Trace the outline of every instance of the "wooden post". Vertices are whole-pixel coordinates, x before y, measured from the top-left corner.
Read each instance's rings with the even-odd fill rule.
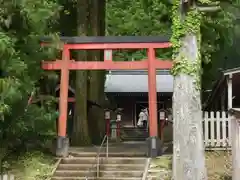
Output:
[[[106,127],[106,134],[109,138],[111,133],[110,131],[111,129],[110,125],[110,121],[111,117],[110,112],[107,108],[105,111],[105,115]]]
[[[118,111],[116,121],[117,135],[117,141],[120,141],[121,136],[120,138],[120,134],[121,126],[120,128],[121,119],[121,115]]]
[[[226,111],[225,101],[226,99],[226,88],[225,86],[221,97],[221,111]]]
[[[112,61],[112,50],[104,50],[104,61]]]
[[[237,111],[231,110],[232,108],[232,74],[229,74],[228,78],[227,76],[227,85],[228,101],[229,119],[230,117],[229,125],[229,129],[231,130],[230,134],[231,133],[229,138],[232,138],[228,140],[230,140],[232,145],[231,147],[232,151],[232,168],[233,166],[232,175],[232,180],[237,180],[237,172],[236,167],[238,163],[238,161],[234,158],[237,158],[238,155],[237,154],[239,153],[236,146],[237,146],[238,142],[237,143],[238,139],[239,127],[235,116],[237,116]]]
[[[160,109],[162,110],[159,110],[159,123],[160,121],[159,128],[160,126],[159,130],[160,128],[160,134],[159,132],[160,136],[160,139],[163,143],[164,141],[164,128],[166,120],[166,111],[164,109]]]
[[[68,155],[68,151],[69,141],[67,137],[66,136],[67,127],[68,101],[68,96],[69,76],[69,72],[68,65],[70,58],[70,52],[68,48],[64,48],[62,54],[62,62],[61,71],[60,90],[59,110],[58,129],[57,145],[56,154],[58,156],[65,157]]]
[[[227,81],[228,87],[228,109],[231,109],[232,107],[232,75],[231,73],[228,77]]]
[[[157,100],[156,81],[156,76],[155,57],[155,49],[151,48],[149,48],[148,51],[148,89],[149,95],[148,93],[149,109],[149,136],[150,136],[148,140],[149,147],[148,151],[148,155],[151,157],[156,157],[161,154],[160,147],[160,141],[158,137],[158,130],[157,111]]]
[[[233,108],[229,110],[229,114],[231,114],[231,122],[232,140],[232,180],[239,180],[240,174],[240,139],[240,109],[235,109]]]

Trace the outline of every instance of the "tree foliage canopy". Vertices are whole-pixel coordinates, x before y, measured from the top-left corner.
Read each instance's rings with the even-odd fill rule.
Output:
[[[234,58],[232,64],[236,64],[236,59],[240,56],[236,53],[232,54],[232,52],[236,51],[236,47],[232,44],[240,36],[236,34],[235,29],[239,26],[235,20],[239,17],[239,6],[238,1],[234,1],[231,3],[227,1],[220,1],[221,10],[214,12],[204,13],[201,20],[201,52],[203,64],[203,69],[204,73],[203,78],[205,88],[209,88],[212,84],[212,82],[216,77],[219,68],[224,68],[226,59]],[[172,13],[171,9],[173,1],[163,0],[138,0],[134,1],[126,0],[109,0],[107,4],[107,34],[112,35],[171,35],[173,30],[171,29],[172,21]],[[145,53],[139,53],[139,51],[135,51],[134,53],[130,53],[120,54],[126,59],[131,59],[132,55],[136,60],[145,57]],[[171,50],[166,51],[161,51],[158,53],[159,57],[170,59],[171,57]],[[205,5],[208,1],[204,1]]]
[[[50,101],[46,102],[45,106],[32,105],[28,105],[28,101],[31,94],[38,93],[41,85],[40,80],[49,74],[44,73],[40,65],[41,61],[52,56],[52,51],[48,51],[41,46],[39,41],[41,36],[54,34],[53,27],[56,22],[60,8],[56,0],[41,0],[37,1],[27,0],[17,0],[15,1],[1,1],[0,14],[0,57],[1,55],[0,68],[1,73],[0,82],[0,93],[1,97],[0,104],[0,125],[1,129],[0,132],[2,137],[11,137],[15,139],[22,136],[26,131],[34,133],[44,133],[47,131],[47,127],[53,127],[54,111],[49,111],[52,107]],[[38,127],[37,131],[35,127]]]

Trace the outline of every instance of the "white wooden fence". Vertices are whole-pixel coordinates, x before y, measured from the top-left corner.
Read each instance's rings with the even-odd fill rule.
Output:
[[[209,150],[222,150],[227,149],[231,147],[231,132],[230,134],[231,126],[230,128],[231,124],[230,118],[226,112],[204,112],[203,115],[203,136],[205,148]]]
[[[14,180],[15,179],[13,174],[5,174],[1,175],[0,173],[0,180]]]

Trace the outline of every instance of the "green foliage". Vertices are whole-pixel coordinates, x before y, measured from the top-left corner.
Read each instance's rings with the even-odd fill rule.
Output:
[[[183,23],[177,23],[171,30],[171,25],[180,18],[178,14],[176,14],[179,9],[178,3],[181,1],[175,1],[174,6],[170,2],[169,0],[138,0],[134,1],[126,0],[108,0],[107,5],[107,35],[159,35],[164,34],[169,35],[173,35],[171,41],[173,42],[174,50],[174,57],[180,45],[178,39],[184,35],[186,29],[193,32],[199,30],[192,27],[198,27],[200,22],[201,38],[201,45],[200,52],[203,69],[203,82],[204,88],[211,86],[213,79],[216,79],[217,70],[232,61],[231,64],[236,64],[239,55],[237,55],[236,45],[233,46],[233,40],[237,38],[234,34],[236,34],[233,26],[237,27],[235,20],[239,13],[239,7],[237,1],[233,1],[231,4],[223,0],[220,4],[222,9],[220,11],[209,13],[200,13],[194,10],[192,10],[188,16],[187,21]],[[121,60],[130,60],[135,59],[137,60],[146,58],[146,51],[132,51],[116,52],[116,56]],[[166,50],[161,50],[157,52],[158,57],[170,59],[172,56],[172,51],[168,49]],[[204,5],[209,2],[203,1]],[[196,18],[197,15],[200,18]],[[226,63],[226,58],[228,59]]]
[[[173,59],[175,59],[179,52],[179,50],[182,46],[182,44],[181,42],[183,37],[187,35],[185,34],[197,34],[197,36],[200,32],[201,16],[202,16],[201,13],[200,13],[194,9],[191,10],[185,14],[181,14],[181,13],[179,10],[180,4],[178,0],[175,1],[177,2],[173,5],[172,12],[172,23],[173,21],[172,30],[172,35],[171,40],[173,48]]]
[[[197,11],[196,9],[192,7],[187,11],[182,10],[181,8],[180,1],[176,0],[173,2],[172,13],[172,20],[173,22],[172,27],[172,31],[173,33],[171,39],[172,44],[173,48],[173,53],[172,57],[173,61],[172,75],[175,76],[182,74],[186,74],[194,77],[195,78],[195,82],[196,89],[200,90],[201,86],[200,87],[201,65],[201,57],[200,48],[201,40],[200,29],[202,17],[202,13]],[[197,59],[193,59],[189,60],[188,54],[184,54],[187,53],[183,51],[180,49],[184,49],[184,37],[191,35],[196,36],[198,42],[197,43],[197,49],[193,49],[193,51],[197,51],[198,55]],[[188,49],[189,52],[192,49]]]
[[[185,36],[187,32],[188,33],[197,35],[199,40],[199,52],[200,50],[199,59],[199,63],[203,62],[202,63],[203,67],[203,88],[206,88],[212,85],[212,80],[216,78],[217,73],[217,69],[223,67],[223,62],[228,55],[229,51],[226,51],[226,46],[229,49],[234,49],[232,42],[234,37],[234,29],[237,9],[232,4],[225,4],[220,11],[205,13],[200,12],[195,8],[189,9],[185,16],[181,19],[180,12],[180,6],[179,1],[174,1],[173,6],[172,17],[173,23],[172,30],[173,34],[171,39],[173,46],[173,60],[178,55],[179,49],[181,46],[181,38]],[[186,72],[186,68],[190,70],[187,74],[192,73],[192,68],[187,68],[191,65],[186,65],[185,61],[182,61],[183,64],[180,63],[179,58],[174,66],[173,70],[173,74],[175,75],[181,72]],[[202,72],[199,68],[195,73],[198,74]],[[201,3],[208,4],[213,2],[205,1]]]
[[[159,0],[150,0],[146,1],[140,0],[133,1],[129,0],[108,0],[106,10],[107,8],[107,17],[106,21],[107,27],[107,35],[124,36],[139,36],[158,35],[162,36],[171,34],[171,30],[170,9],[168,5],[170,4],[165,1]],[[117,52],[116,55],[120,60],[130,60],[134,59],[138,60],[146,58],[146,51],[142,50],[142,51],[133,50],[129,51],[125,51]],[[169,59],[171,56],[171,51],[167,50],[159,50],[156,55],[160,58]]]
[[[0,69],[1,73],[0,80],[0,128],[0,136],[6,138],[12,138],[13,141],[19,137],[21,141],[24,135],[30,137],[34,134],[46,133],[46,131],[53,129],[54,119],[56,118],[52,113],[52,107],[45,105],[41,107],[34,105],[28,105],[28,100],[32,92],[39,88],[39,80],[47,74],[42,70],[40,65],[42,60],[49,58],[53,55],[52,51],[46,51],[40,44],[40,37],[53,34],[54,25],[57,21],[58,15],[60,8],[56,0],[41,0],[35,1],[29,0],[19,1],[1,1],[0,14]]]
[[[3,164],[4,170],[15,175],[15,178],[19,180],[33,180],[31,179],[38,180],[50,180],[52,175],[52,171],[56,168],[56,159],[54,159],[54,157],[47,155],[37,151],[32,152],[31,150],[31,152],[23,153],[17,156],[11,156],[6,159]]]
[[[207,89],[212,88],[213,81],[217,79],[219,74],[219,69],[232,68],[236,67],[240,65],[238,60],[240,56],[238,52],[238,47],[237,43],[240,36],[234,31],[239,25],[236,20],[238,17],[240,6],[234,1],[231,3],[223,3],[221,11],[213,13],[209,13],[204,15],[202,20],[201,27],[202,38],[201,45],[202,62],[204,62],[203,67],[203,77],[204,83],[202,88]]]

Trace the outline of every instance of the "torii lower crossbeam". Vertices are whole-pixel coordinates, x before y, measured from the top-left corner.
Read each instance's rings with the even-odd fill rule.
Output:
[[[158,138],[157,104],[156,79],[156,69],[170,69],[172,65],[169,61],[160,61],[155,58],[155,49],[160,48],[165,48],[170,47],[170,44],[166,38],[154,37],[134,37],[61,37],[60,39],[63,43],[62,60],[50,61],[42,63],[42,68],[48,70],[61,70],[60,92],[59,109],[60,113],[58,127],[58,137],[59,145],[57,148],[57,155],[61,156],[65,156],[67,152],[64,152],[65,147],[63,141],[67,138],[66,135],[68,96],[69,74],[69,70],[148,70],[149,110],[149,141],[148,139],[149,148],[148,155],[151,157],[157,157],[160,153],[160,141]],[[112,49],[147,49],[147,53],[148,57],[147,60],[141,61],[127,61],[121,62],[112,61]],[[93,49],[103,49],[105,53],[104,57],[104,61],[100,62],[89,61],[78,61],[70,60],[70,49],[88,50]],[[45,37],[44,42],[50,42]]]

